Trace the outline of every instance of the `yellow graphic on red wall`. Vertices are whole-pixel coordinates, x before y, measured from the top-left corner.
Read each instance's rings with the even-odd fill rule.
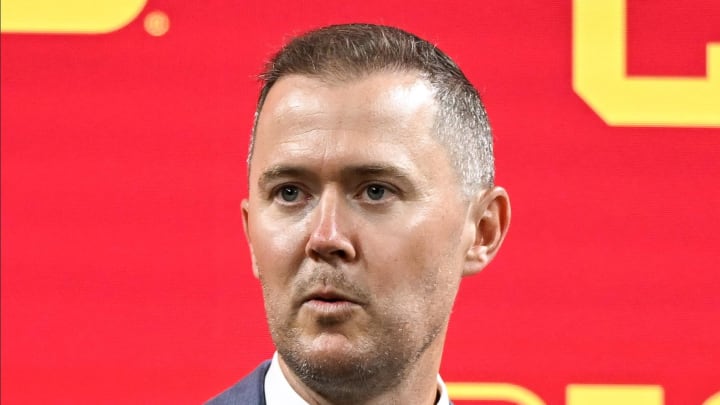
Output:
[[[147,0],[1,0],[0,5],[0,25],[3,33],[35,33],[96,34],[107,33],[118,30],[133,21],[143,9]]]
[[[485,400],[511,402],[520,405],[545,405],[545,402],[532,392],[525,388],[517,385],[506,383],[477,383],[464,382],[460,383],[447,383],[448,395],[455,400]]]
[[[648,76],[628,76],[626,72],[626,0],[573,0],[573,89],[608,125],[620,126],[720,127],[720,43],[707,43],[707,66],[706,77]]]
[[[569,384],[566,390],[566,405],[665,405],[665,396],[663,387],[658,385],[603,384]],[[447,387],[450,398],[454,400],[497,401],[509,402],[519,405],[545,405],[544,401],[533,392],[519,385],[503,383],[462,382],[458,383],[448,382]],[[718,392],[699,405],[720,405],[720,392]]]
[[[605,405],[609,404],[620,405],[664,405],[664,392],[661,386],[647,385],[594,385],[575,384],[567,386],[567,405]]]

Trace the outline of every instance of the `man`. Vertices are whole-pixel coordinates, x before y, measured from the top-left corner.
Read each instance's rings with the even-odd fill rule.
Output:
[[[213,405],[224,404],[449,404],[446,390],[438,373],[450,312],[462,277],[480,272],[496,254],[507,231],[510,218],[509,199],[504,189],[493,185],[494,171],[492,140],[486,114],[476,91],[454,63],[433,45],[406,32],[390,27],[354,24],[325,27],[292,40],[268,63],[258,104],[249,160],[249,198],[242,203],[245,229],[251,250],[254,274],[261,282],[270,331],[277,350],[271,362],[265,362],[246,378],[208,402]]]

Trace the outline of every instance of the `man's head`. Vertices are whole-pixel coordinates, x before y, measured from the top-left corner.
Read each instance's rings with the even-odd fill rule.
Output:
[[[356,403],[372,399],[417,399],[434,395],[434,378],[438,368],[450,312],[462,277],[479,271],[496,255],[509,223],[509,206],[505,190],[492,186],[491,140],[485,114],[477,94],[451,60],[427,42],[393,28],[355,25],[330,27],[293,40],[271,62],[258,107],[249,170],[249,199],[243,202],[243,213],[256,276],[261,280],[271,334],[280,355],[280,363],[294,388],[308,399]],[[434,64],[431,74],[423,63]]]
[[[264,82],[259,97],[250,146],[250,159],[253,152],[258,118],[268,94],[279,78],[294,74],[320,78],[329,81],[345,81],[381,72],[415,72],[431,85],[438,108],[432,131],[447,148],[456,169],[461,176],[465,193],[469,195],[482,188],[492,186],[494,181],[494,163],[492,134],[485,109],[476,90],[452,59],[432,44],[412,34],[392,27],[363,24],[351,24],[325,27],[296,38],[279,51],[267,64],[265,72],[261,76]]]

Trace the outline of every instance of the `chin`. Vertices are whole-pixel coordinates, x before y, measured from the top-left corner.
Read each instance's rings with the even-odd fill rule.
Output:
[[[305,342],[306,344],[299,343],[285,351],[278,345],[278,351],[290,369],[306,384],[318,388],[327,384],[338,385],[353,385],[358,383],[367,384],[375,380],[386,380],[385,372],[397,368],[392,360],[393,356],[389,356],[381,351],[373,350],[358,342],[352,342],[344,336],[335,334],[324,334]]]
[[[341,334],[333,333],[324,333],[307,340],[305,344],[301,344],[296,352],[303,360],[303,362],[317,371],[326,370],[332,374],[339,374],[344,375],[348,373],[355,373],[359,371],[358,367],[369,361],[372,362],[371,356],[374,351],[360,343],[354,342],[349,338]]]

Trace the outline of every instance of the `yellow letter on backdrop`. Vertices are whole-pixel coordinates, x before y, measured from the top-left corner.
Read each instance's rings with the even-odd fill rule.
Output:
[[[523,387],[517,385],[505,383],[447,383],[449,397],[454,400],[489,400],[510,402],[519,405],[546,405],[537,395]]]
[[[663,405],[664,401],[664,396],[662,387],[653,385],[592,385],[574,384],[568,386],[566,400],[567,405]]]
[[[706,400],[703,404],[704,405],[720,405],[720,392],[718,392]]]
[[[147,0],[1,0],[0,5],[0,24],[2,32],[21,33],[81,34],[96,34],[112,32],[121,28],[133,21],[143,9]]]
[[[720,43],[707,43],[707,77],[631,76],[626,75],[626,0],[573,0],[573,89],[610,126],[674,126],[697,127],[720,127]]]

